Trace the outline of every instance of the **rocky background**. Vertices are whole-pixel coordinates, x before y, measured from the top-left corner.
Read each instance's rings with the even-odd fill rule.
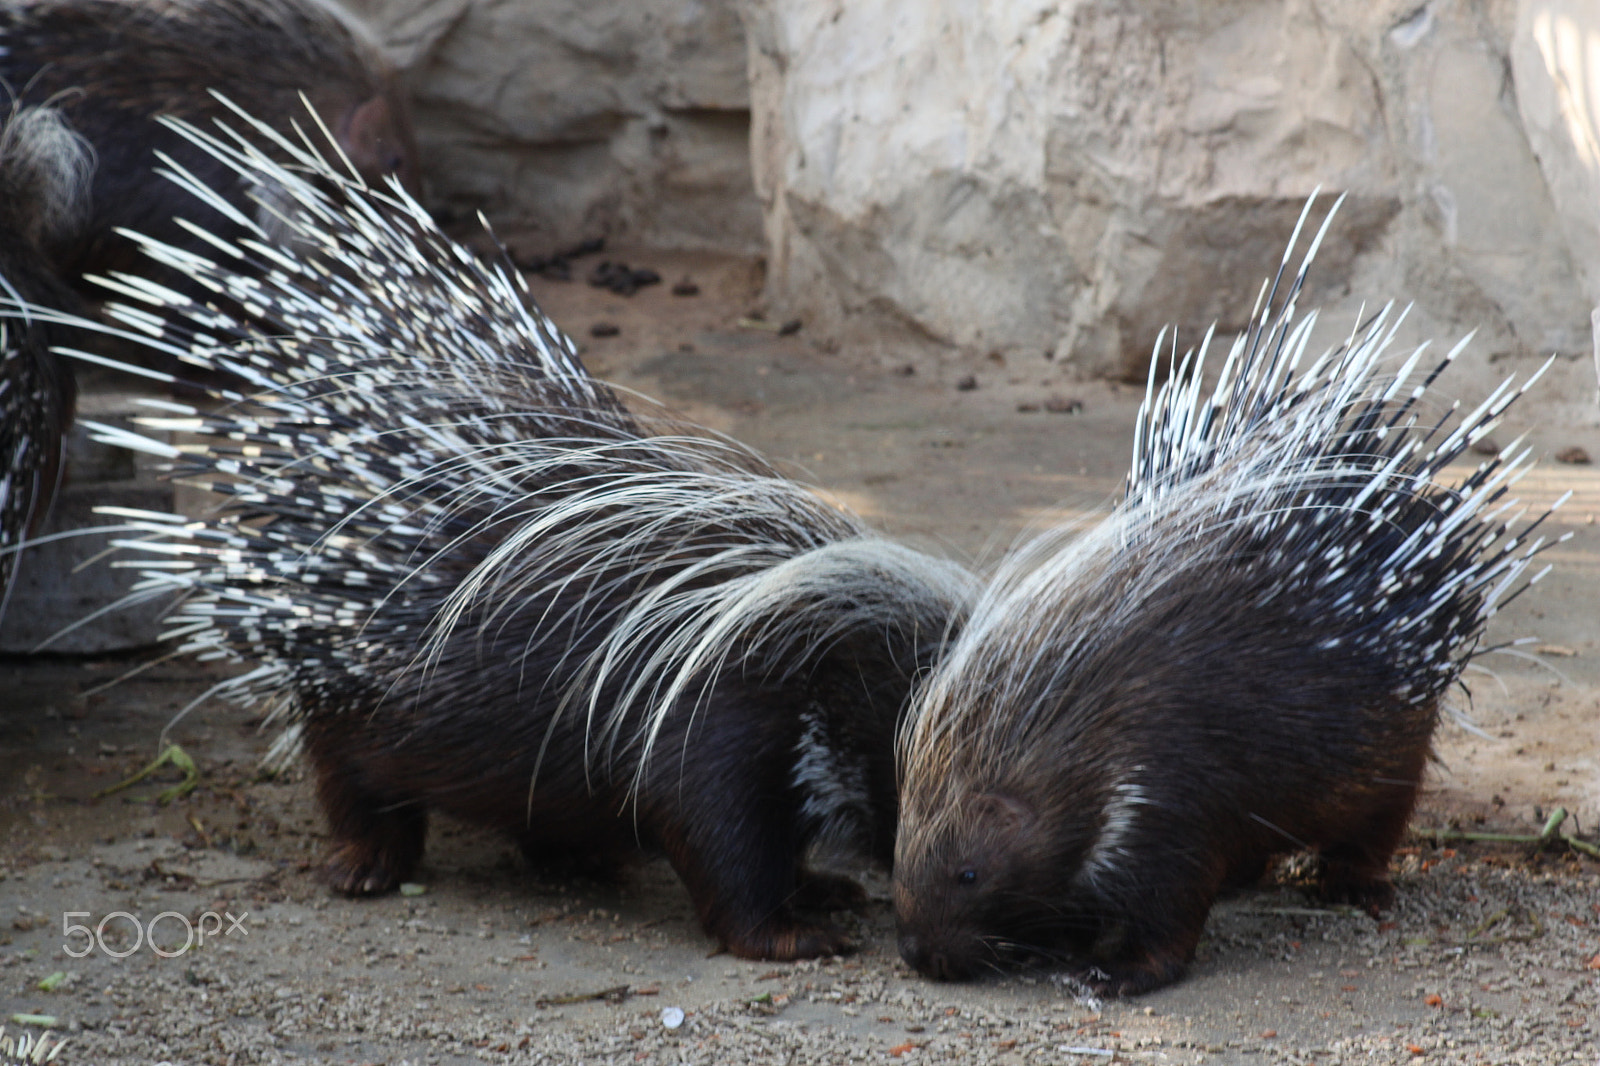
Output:
[[[750,101],[744,29],[736,0],[347,0],[343,5],[365,20],[405,74],[414,101],[433,205],[455,215],[486,211],[497,225],[531,229],[557,248],[600,233],[666,247],[759,253],[763,223],[752,182],[749,145]]]
[[[579,340],[593,372],[752,445],[900,538],[985,565],[1026,530],[1100,515],[1122,482],[1141,390],[1113,379],[1140,372],[1160,323],[1178,321],[1188,342],[1211,320],[1239,324],[1313,187],[1350,193],[1320,257],[1313,298],[1348,314],[1362,296],[1418,299],[1414,334],[1483,329],[1440,391],[1474,401],[1551,350],[1566,355],[1509,415],[1497,442],[1523,437],[1544,461],[1516,490],[1536,510],[1575,492],[1549,522],[1551,575],[1497,618],[1493,642],[1536,637],[1470,674],[1475,732],[1445,725],[1413,835],[1396,857],[1397,909],[1382,922],[1305,899],[1293,871],[1217,908],[1190,980],[1137,1000],[1091,1004],[1035,976],[958,987],[929,985],[897,963],[887,884],[871,878],[865,911],[839,917],[863,946],[853,958],[781,965],[710,955],[681,886],[661,862],[614,886],[532,869],[503,841],[439,820],[414,893],[361,901],[329,898],[313,873],[327,840],[302,770],[264,777],[261,708],[228,709],[205,695],[229,666],[149,655],[159,624],[118,609],[55,637],[132,587],[137,572],[100,564],[114,534],[54,540],[14,588],[0,642],[0,1008],[12,1042],[45,1015],[70,1042],[59,1063],[494,1063],[1041,1062],[1366,1066],[1374,1063],[1600,1065],[1600,866],[1574,848],[1454,840],[1455,831],[1536,835],[1559,808],[1586,843],[1600,821],[1600,472],[1589,310],[1600,302],[1600,2],[1229,0],[536,0],[355,0],[405,68],[418,103],[433,205],[461,219],[481,208],[534,256],[604,233],[607,255],[650,265],[667,283],[624,292],[534,275],[533,296]],[[79,429],[53,530],[98,523],[94,505],[196,513],[151,466],[88,445]],[[117,938],[119,922],[239,913],[249,933],[171,960]],[[179,774],[105,796],[172,740],[203,770],[196,792],[164,807],[152,798]],[[79,415],[122,422],[136,410],[128,382],[85,375]],[[113,922],[113,955],[67,956],[63,911]],[[59,655],[20,656],[48,638]]]
[[[658,246],[766,253],[769,303],[835,339],[881,335],[887,326],[961,356],[1047,355],[1089,373],[1141,377],[1159,327],[1172,321],[1191,340],[1215,320],[1225,329],[1246,320],[1263,269],[1274,261],[1313,188],[1350,194],[1316,272],[1317,298],[1391,295],[1417,301],[1420,330],[1481,329],[1474,357],[1591,350],[1590,309],[1600,302],[1600,12],[1583,0],[965,0],[349,0],[408,73],[436,203],[542,233],[552,247],[600,232]]]

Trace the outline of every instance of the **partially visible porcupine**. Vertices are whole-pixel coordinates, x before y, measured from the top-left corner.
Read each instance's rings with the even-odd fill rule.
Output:
[[[320,148],[332,151],[305,108],[309,101],[357,172],[373,184],[392,174],[416,189],[417,157],[407,106],[394,71],[357,29],[321,0],[22,0],[0,6],[0,77],[22,103],[55,105],[94,148],[96,161],[88,214],[80,226],[57,235],[50,248],[63,277],[147,267],[132,241],[115,231],[124,227],[193,251],[206,247],[177,221],[181,217],[228,236],[236,235],[223,205],[203,206],[158,174],[159,152],[189,171],[232,207],[252,210],[246,179],[160,123],[160,116],[181,118],[204,128],[232,113],[213,93],[220,93],[288,136],[297,123]]]
[[[255,664],[223,690],[243,699],[271,699],[300,729],[334,839],[326,874],[346,894],[386,892],[410,874],[422,854],[427,811],[439,810],[510,833],[528,853],[605,856],[642,846],[664,852],[687,885],[706,930],[740,956],[789,958],[833,952],[845,944],[836,928],[802,919],[794,908],[838,885],[805,875],[800,862],[811,842],[832,837],[889,860],[895,816],[894,737],[912,684],[958,619],[970,588],[963,569],[882,539],[733,442],[651,412],[631,411],[583,370],[568,339],[536,310],[525,310],[526,288],[438,234],[422,208],[402,193],[358,188],[306,157],[291,173],[251,144],[234,151],[184,130],[251,179],[281,189],[286,225],[314,259],[298,259],[258,238],[218,249],[213,262],[151,244],[151,253],[250,312],[248,322],[127,276],[121,291],[147,305],[108,308],[131,332],[256,390],[214,415],[163,402],[149,426],[193,435],[175,447],[97,426],[102,437],[170,456],[181,479],[208,487],[228,501],[221,516],[198,522],[125,516],[152,536],[126,545],[146,553],[146,593],[184,595],[171,621],[186,649]]]
[[[1451,428],[1424,408],[1425,391],[1462,346],[1420,378],[1421,348],[1396,368],[1385,361],[1396,327],[1389,307],[1353,332],[1347,343],[1301,368],[1314,315],[1296,323],[1293,307],[1321,233],[1283,296],[1274,281],[1207,398],[1201,378],[1207,344],[1182,362],[1141,408],[1125,499],[1099,527],[1074,540],[1047,533],[1006,563],[915,700],[905,739],[894,890],[902,957],[927,976],[955,980],[1030,959],[1068,965],[1095,990],[1128,995],[1174,981],[1184,973],[1217,893],[1256,879],[1274,854],[1315,847],[1327,896],[1379,909],[1392,899],[1386,866],[1412,811],[1444,695],[1480,648],[1486,622],[1519,584],[1543,541],[1528,543],[1505,489],[1526,469],[1529,453],[1515,444],[1449,487],[1447,467],[1488,434],[1515,395],[1509,381]]]
[[[46,317],[27,315],[0,320],[0,616],[3,612],[22,541],[45,514],[61,473],[61,436],[72,421],[75,398],[74,377],[50,347],[65,340],[63,327]],[[61,230],[76,225],[83,209],[90,164],[89,151],[53,110],[42,108],[13,109],[0,131],[0,288],[9,298],[56,309],[73,308],[75,300],[46,263],[43,245]]]

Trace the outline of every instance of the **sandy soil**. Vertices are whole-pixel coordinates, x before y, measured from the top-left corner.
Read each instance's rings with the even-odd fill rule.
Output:
[[[62,1063],[386,1063],[975,1061],[980,1062],[1600,1063],[1600,862],[1516,845],[1434,844],[1419,835],[1395,860],[1399,904],[1386,921],[1317,906],[1294,886],[1293,870],[1216,908],[1191,977],[1178,986],[1131,1001],[1087,1002],[1046,977],[947,987],[916,979],[895,959],[884,878],[867,871],[871,905],[845,920],[863,947],[853,958],[777,966],[712,955],[670,870],[651,863],[615,885],[532,872],[503,842],[446,822],[435,828],[416,894],[355,903],[330,897],[313,879],[323,831],[301,772],[264,780],[256,765],[268,742],[245,712],[208,703],[168,729],[171,718],[219,675],[211,668],[170,661],[102,691],[140,658],[0,660],[0,1062],[17,1034],[45,1031],[12,1019],[16,1013],[54,1016]],[[584,345],[591,368],[755,445],[901,536],[984,564],[1031,525],[1089,516],[1114,496],[1125,466],[1138,389],[1075,379],[1047,362],[1013,365],[882,343],[830,351],[807,336],[736,325],[757,304],[751,264],[713,257],[637,253],[668,280],[627,299],[585,285],[535,281],[539,298]],[[1557,805],[1572,812],[1562,831],[1600,832],[1600,650],[1593,606],[1600,598],[1600,482],[1592,467],[1550,461],[1523,486],[1534,502],[1573,491],[1554,527],[1572,538],[1550,553],[1552,576],[1497,620],[1495,637],[1536,636],[1543,663],[1499,655],[1473,676],[1472,712],[1487,738],[1448,725],[1417,825],[1531,833]],[[1592,367],[1558,365],[1508,425],[1548,456],[1575,444],[1600,457]],[[77,959],[85,938],[63,936],[63,921],[93,925],[119,910],[146,924],[171,911],[208,930],[204,943],[167,958],[134,941],[129,918],[111,918],[99,946]],[[177,775],[103,799],[94,794],[143,766],[161,746],[163,730],[198,761],[204,781],[188,798],[160,807],[150,797]],[[1470,399],[1499,374],[1534,369],[1504,362],[1448,378],[1443,386]],[[184,942],[182,920],[166,916],[152,939],[170,955]],[[687,274],[701,294],[673,297],[668,286]],[[618,326],[615,337],[591,337],[596,322]]]

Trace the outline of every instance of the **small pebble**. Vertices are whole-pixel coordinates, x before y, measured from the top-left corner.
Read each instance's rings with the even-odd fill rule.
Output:
[[[669,1030],[675,1030],[683,1025],[685,1018],[685,1013],[682,1008],[674,1006],[662,1008],[661,1017],[662,1025]]]
[[[673,296],[688,297],[697,295],[701,292],[699,286],[689,278],[685,277],[672,286],[671,291]]]
[[[777,331],[779,336],[788,336],[799,332],[802,327],[802,323],[800,319],[791,319],[782,323]]]
[[[1558,462],[1569,464],[1591,464],[1591,458],[1584,448],[1577,446],[1570,446],[1556,453],[1555,458]]]
[[[590,328],[590,332],[591,336],[599,338],[617,336],[620,332],[620,327],[616,324],[611,322],[601,321],[593,324]]]
[[[978,388],[978,382],[975,375],[969,374],[959,379],[955,384],[955,388],[959,391],[972,391]]]
[[[1083,408],[1083,402],[1076,398],[1053,396],[1044,402],[1044,409],[1051,413],[1062,413],[1071,414],[1080,412]]]

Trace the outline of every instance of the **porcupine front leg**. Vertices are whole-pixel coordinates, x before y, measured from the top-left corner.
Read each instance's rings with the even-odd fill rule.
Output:
[[[680,755],[675,741],[670,755],[658,751],[651,785],[657,834],[668,857],[692,897],[703,928],[733,954],[747,958],[786,960],[842,953],[851,947],[843,932],[830,924],[804,921],[795,914],[802,897],[811,893],[800,868],[799,801],[790,783],[792,742],[770,733],[771,723],[780,717],[754,697],[731,698],[720,694]]]
[[[306,748],[316,774],[318,800],[329,825],[332,845],[321,874],[333,890],[349,896],[378,895],[395,889],[416,868],[424,850],[427,822],[426,809],[418,801],[387,796],[369,786],[360,758],[351,755],[360,750],[360,741],[341,729],[327,730],[309,722],[306,732]]]
[[[1402,781],[1375,786],[1383,791],[1365,817],[1355,820],[1355,837],[1321,848],[1321,878],[1320,897],[1329,902],[1350,904],[1361,907],[1374,917],[1391,906],[1395,893],[1388,874],[1389,860],[1402,839],[1415,806],[1419,785]],[[1414,778],[1419,781],[1423,766],[1419,758]]]
[[[1142,870],[1123,871],[1121,885],[1138,887],[1126,892],[1112,885],[1104,898],[1100,931],[1089,951],[1092,962],[1074,974],[1099,994],[1117,996],[1137,995],[1168,985],[1183,977],[1194,957],[1209,912],[1227,878],[1222,863],[1196,864],[1176,862],[1163,850],[1158,861],[1147,862]],[[1102,909],[1091,902],[1090,910]]]
[[[703,928],[732,954],[745,958],[781,961],[844,953],[852,947],[842,931],[830,924],[803,920],[795,913],[800,892],[794,853],[798,843],[780,818],[730,818],[706,832],[691,830],[681,838],[664,840],[668,857],[688,888]],[[745,802],[752,798],[748,793],[735,802]]]
[[[1097,946],[1094,961],[1072,973],[1098,994],[1113,996],[1137,995],[1175,982],[1183,976],[1192,960],[1204,926],[1204,913],[1189,920],[1169,918],[1158,923],[1135,922],[1112,928]]]

